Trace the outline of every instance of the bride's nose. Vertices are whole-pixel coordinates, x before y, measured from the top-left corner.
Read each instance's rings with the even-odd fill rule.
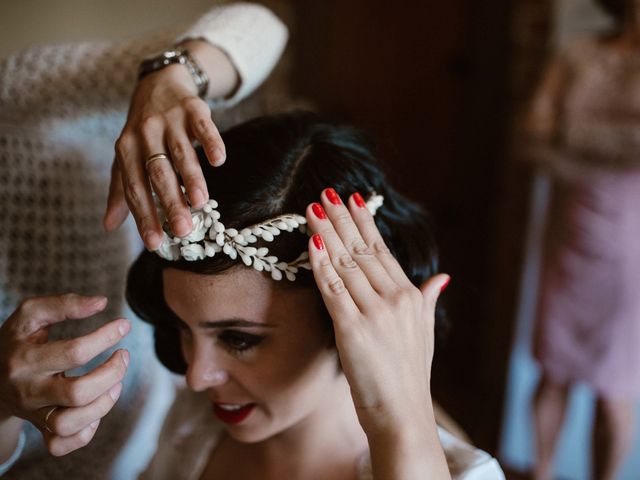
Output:
[[[186,375],[186,380],[189,387],[196,392],[203,391],[209,388],[220,386],[227,382],[229,376],[227,372],[216,357],[216,353],[211,348],[205,349],[195,347],[190,358],[187,358],[188,367]]]

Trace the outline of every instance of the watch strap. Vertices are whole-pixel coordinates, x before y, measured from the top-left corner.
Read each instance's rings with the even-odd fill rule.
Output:
[[[140,79],[150,74],[173,64],[180,64],[185,66],[193,79],[197,89],[199,98],[205,98],[207,93],[209,80],[206,74],[187,49],[172,49],[163,52],[156,56],[145,59],[141,62],[138,72],[138,78]]]

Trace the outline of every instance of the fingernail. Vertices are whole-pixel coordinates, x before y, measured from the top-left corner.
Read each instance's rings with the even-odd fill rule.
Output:
[[[90,425],[90,426],[92,429],[96,429],[98,427],[100,420],[97,420],[93,422]]]
[[[318,203],[313,203],[312,206],[312,210],[315,216],[320,219],[322,220],[327,218],[326,214],[322,206]]]
[[[146,246],[151,250],[154,250],[158,248],[160,241],[157,234],[155,232],[151,231],[147,231],[143,233],[143,241]]]
[[[122,390],[122,384],[118,383],[109,390],[109,394],[113,401],[116,402],[119,397]]]
[[[100,306],[107,303],[107,298],[103,296],[95,296],[90,300],[89,307],[95,308]]]
[[[128,351],[124,350],[122,353],[122,359],[126,366],[128,367],[130,359],[130,355]]]
[[[131,326],[129,322],[125,320],[121,320],[118,326],[118,330],[121,336],[125,336],[130,330]]]
[[[332,188],[325,189],[325,193],[330,202],[335,205],[340,205],[342,202],[339,196],[336,191]]]
[[[219,148],[214,150],[213,158],[214,166],[218,166],[222,165],[225,161],[226,160],[226,156],[225,152],[221,149],[220,150]]]
[[[316,248],[321,251],[324,250],[324,244],[321,236],[319,235],[321,234],[314,234],[312,237],[313,242]]]
[[[367,205],[366,204],[363,199],[359,192],[357,192],[353,194],[353,197],[355,202],[358,207],[363,208]]]
[[[451,280],[451,277],[448,277],[445,282],[444,282],[440,288],[440,293],[442,293],[448,286]]]

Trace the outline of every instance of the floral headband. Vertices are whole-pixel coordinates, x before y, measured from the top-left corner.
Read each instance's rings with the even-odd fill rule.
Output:
[[[201,209],[190,207],[193,229],[189,235],[183,238],[171,235],[165,213],[156,196],[154,195],[158,215],[163,226],[163,242],[154,252],[165,260],[176,261],[182,259],[189,261],[195,261],[214,256],[221,251],[235,261],[239,257],[245,265],[252,267],[258,271],[268,271],[274,280],[280,280],[285,276],[289,281],[294,281],[299,268],[311,269],[307,250],[303,252],[292,262],[279,261],[276,256],[270,255],[267,247],[257,248],[249,244],[256,243],[259,238],[266,242],[273,242],[281,232],[292,232],[296,230],[307,234],[306,217],[294,213],[281,215],[242,229],[226,228],[220,220],[221,215],[216,209],[219,203],[211,198]],[[365,204],[373,216],[383,203],[383,196],[372,193]]]

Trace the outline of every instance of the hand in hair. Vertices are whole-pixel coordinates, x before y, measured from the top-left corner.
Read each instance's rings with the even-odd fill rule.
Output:
[[[208,159],[213,166],[221,165],[226,157],[225,146],[213,121],[208,103],[198,97],[196,85],[184,65],[175,64],[147,75],[140,80],[133,94],[127,121],[116,143],[108,201],[103,224],[108,231],[115,229],[125,220],[130,209],[134,217],[140,234],[147,248],[156,249],[162,240],[161,227],[152,198],[151,189],[157,194],[168,216],[171,230],[180,236],[187,236],[193,228],[188,208],[179,186],[184,183],[191,206],[201,207],[210,197],[200,164],[192,142],[197,141],[202,145]],[[234,90],[238,81],[237,73],[228,57],[219,49],[203,41],[191,41],[184,44],[210,78],[208,97],[223,98]],[[166,156],[147,163],[150,156],[164,152]]]
[[[438,295],[450,280],[447,275],[435,275],[419,289],[412,284],[397,261],[390,253],[360,195],[354,193],[345,206],[333,189],[325,189],[320,202],[307,207],[308,224],[314,233],[309,243],[310,260],[314,276],[333,321],[336,343],[342,367],[350,386],[358,418],[369,439],[375,478],[449,478],[448,469],[437,435],[430,390],[430,375],[434,344],[434,314]]]
[[[104,297],[85,297],[74,294],[26,299],[0,328],[0,463],[6,460],[16,446],[22,419],[29,421],[41,431],[49,452],[56,456],[65,455],[88,444],[94,436],[100,421],[112,408],[119,397],[130,354],[124,350],[118,350],[104,363],[85,375],[68,378],[63,372],[82,366],[102,352],[118,343],[129,332],[130,324],[125,320],[115,320],[84,336],[73,339],[48,342],[48,327],[68,319],[82,319],[102,311],[108,303]]]

